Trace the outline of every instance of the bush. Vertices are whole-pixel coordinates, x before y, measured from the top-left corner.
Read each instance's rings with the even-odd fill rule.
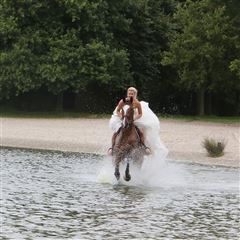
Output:
[[[226,142],[222,140],[221,141],[217,141],[211,138],[205,138],[203,142],[203,147],[207,150],[208,154],[208,156],[213,157],[219,157],[224,155],[224,151],[226,144]]]

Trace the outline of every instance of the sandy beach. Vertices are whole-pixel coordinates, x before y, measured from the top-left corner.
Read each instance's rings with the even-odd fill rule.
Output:
[[[105,154],[110,145],[110,141],[112,133],[108,126],[108,119],[65,118],[61,119],[10,118],[0,117],[1,125],[1,146],[41,149],[56,150],[76,152],[86,152],[100,154]],[[161,120],[161,128],[160,135],[163,142],[169,150],[168,159],[172,160],[214,165],[219,165],[233,167],[240,167],[240,126],[237,124],[225,124],[177,120]],[[206,152],[203,148],[201,143],[205,137],[212,137],[216,139],[224,139],[227,143],[224,156],[217,158],[211,158],[207,156]]]

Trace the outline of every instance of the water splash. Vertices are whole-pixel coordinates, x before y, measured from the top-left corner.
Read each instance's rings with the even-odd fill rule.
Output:
[[[141,169],[139,169],[130,163],[130,171],[132,178],[130,182],[123,181],[124,172],[125,168],[125,164],[121,164],[120,168],[121,178],[119,182],[120,184],[137,186],[160,187],[166,188],[180,186],[184,186],[186,182],[184,177],[187,173],[183,166],[179,165],[180,164],[169,163],[166,159],[162,158],[162,159],[155,155],[144,156],[144,161]],[[104,159],[102,168],[99,170],[98,177],[98,181],[101,183],[118,184],[114,176],[114,168],[112,162],[112,158],[107,155]]]

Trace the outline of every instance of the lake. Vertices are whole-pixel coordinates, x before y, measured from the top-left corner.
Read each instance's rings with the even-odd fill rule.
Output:
[[[129,183],[123,181],[117,182],[114,178],[110,158],[102,156],[87,154],[1,148],[1,155],[1,232],[0,239],[136,239],[239,239],[239,169],[221,167],[179,163],[171,161],[152,168],[147,167],[141,172],[133,172],[132,179]]]

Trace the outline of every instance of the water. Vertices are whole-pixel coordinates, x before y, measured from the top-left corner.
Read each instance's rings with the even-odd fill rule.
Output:
[[[132,174],[133,180],[129,183],[121,182],[117,183],[112,176],[113,173],[109,163],[110,160],[100,156],[94,155],[7,149],[1,149],[1,181],[2,186],[1,199],[1,230],[0,239],[149,239],[239,239],[239,175],[237,169],[218,167],[210,167],[197,165],[170,163],[155,172],[149,173],[146,166],[145,172]]]

